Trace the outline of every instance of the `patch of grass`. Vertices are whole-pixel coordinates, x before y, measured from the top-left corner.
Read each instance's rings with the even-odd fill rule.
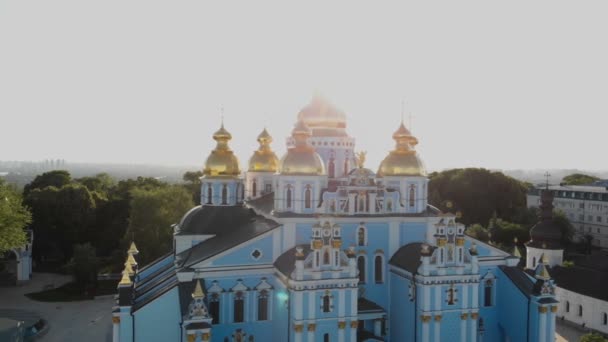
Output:
[[[56,288],[34,293],[24,294],[29,298],[37,301],[50,302],[62,302],[75,301],[92,300],[96,296],[114,294],[116,293],[117,280],[100,280],[98,283],[97,289],[92,289],[87,292],[83,292],[77,285],[75,282],[71,282]]]

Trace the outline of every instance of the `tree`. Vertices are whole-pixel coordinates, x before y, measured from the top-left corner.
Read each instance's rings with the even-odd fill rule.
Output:
[[[27,197],[32,190],[37,189],[42,189],[51,186],[59,188],[71,183],[72,180],[69,172],[64,170],[53,170],[55,171],[50,171],[37,176],[31,183],[25,185],[23,193],[24,197]]]
[[[200,179],[203,175],[203,171],[188,171],[183,175],[183,179],[185,182],[185,187],[192,195],[194,203],[200,203],[201,199],[201,179]]]
[[[97,281],[97,272],[99,265],[99,261],[96,255],[94,247],[89,242],[82,244],[75,244],[73,256],[68,264],[68,268],[74,276],[74,279],[78,287],[84,292],[87,288],[96,287]]]
[[[138,262],[144,264],[170,251],[172,247],[173,224],[178,222],[181,217],[194,205],[190,194],[181,186],[174,185],[153,189],[133,189],[128,229],[123,240],[125,245],[130,241],[135,240],[139,249]]]
[[[572,242],[575,232],[574,228],[568,219],[565,215],[561,210],[555,210],[553,213],[553,221],[554,225],[558,227],[560,231],[561,235],[561,244],[564,246],[568,246]]]
[[[84,177],[74,180],[77,182],[85,186],[89,191],[94,192],[102,193],[104,194],[108,192],[116,183],[114,179],[106,173],[100,173],[92,177]]]
[[[14,189],[11,188],[0,179],[0,255],[4,254],[7,250],[23,246],[26,242],[26,234],[24,229],[31,221],[31,215],[27,208],[23,206],[21,198]]]
[[[516,238],[519,241],[528,241],[530,238],[529,233],[529,229],[519,224],[514,223],[510,222],[500,219],[493,219],[493,221],[491,222],[489,230],[491,234],[491,240],[495,243],[499,245],[506,246],[512,246]]]
[[[468,228],[465,232],[468,235],[476,239],[484,242],[488,242],[489,240],[489,234],[488,230],[479,224],[474,224]]]
[[[574,173],[564,177],[561,182],[566,185],[584,185],[592,183],[596,181],[601,180],[599,178],[594,176],[578,173]]]
[[[587,334],[586,334],[581,337],[580,342],[608,342],[608,339],[607,339],[600,335],[595,333],[589,333]]]
[[[444,211],[461,212],[462,216],[460,221],[466,225],[475,223],[486,224],[495,212],[499,218],[510,220],[526,207],[526,198],[527,188],[525,184],[500,172],[493,172],[485,169],[475,168],[455,169],[431,173],[429,187],[429,202]]]

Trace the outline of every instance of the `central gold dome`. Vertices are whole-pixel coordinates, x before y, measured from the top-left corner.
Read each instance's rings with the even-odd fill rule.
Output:
[[[310,130],[303,121],[299,120],[293,130],[292,135],[295,141],[295,146],[289,149],[281,161],[280,172],[281,174],[304,175],[325,175],[325,170],[324,163],[319,155],[312,146],[309,145],[307,141],[311,134]]]
[[[321,95],[317,93],[313,97],[312,101],[301,110],[298,115],[298,121],[301,121],[309,127],[314,129],[317,128],[346,128],[346,116],[343,111],[338,109],[325,98]]]
[[[265,128],[260,134],[257,139],[260,145],[258,150],[256,150],[252,156],[249,161],[249,171],[258,172],[276,172],[278,169],[279,160],[275,153],[270,149],[270,144],[273,140]]]
[[[213,134],[213,138],[217,143],[216,148],[212,150],[205,163],[205,166],[203,170],[204,177],[209,178],[224,178],[222,177],[237,178],[240,174],[240,169],[238,160],[228,145],[228,141],[232,138],[231,134],[226,130],[222,124],[221,128]]]
[[[395,150],[391,151],[387,157],[381,162],[377,175],[380,177],[387,176],[426,176],[426,170],[414,148],[418,143],[418,141],[405,126],[402,122],[399,128],[393,135],[393,138],[396,142],[396,146]]]

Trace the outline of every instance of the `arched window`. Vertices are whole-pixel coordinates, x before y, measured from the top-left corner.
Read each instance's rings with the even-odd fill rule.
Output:
[[[329,178],[334,178],[335,176],[335,162],[333,157],[331,157],[329,162],[328,173]]]
[[[330,304],[330,296],[327,294],[323,296],[323,312],[329,312],[331,311]]]
[[[325,335],[324,333],[324,338],[323,342],[330,342],[329,335],[327,332]]]
[[[583,309],[582,305],[579,305],[578,308],[578,316],[582,317],[583,315]]]
[[[392,200],[393,199],[387,198],[386,203],[386,210],[387,212],[391,212],[393,211]]]
[[[330,212],[335,212],[336,210],[336,200],[334,199],[333,198],[330,202]]]
[[[244,320],[244,297],[243,293],[239,291],[239,292],[236,293],[234,301],[234,322],[236,323],[243,322]]]
[[[257,196],[257,181],[254,179],[252,183],[252,196],[255,197]]]
[[[415,185],[411,185],[410,187],[409,194],[409,205],[410,207],[414,207],[415,205]]]
[[[288,186],[286,193],[286,207],[288,208],[292,208],[292,192],[291,187]]]
[[[444,249],[442,248],[440,248],[440,263],[443,263],[444,259]]]
[[[262,290],[259,295],[258,298],[258,320],[263,321],[268,320],[268,291],[266,290]]]
[[[532,262],[532,267],[535,268],[536,266],[536,257],[533,257]]]
[[[344,175],[348,175],[349,170],[348,159],[346,158],[344,162]]]
[[[447,291],[447,299],[448,305],[454,305],[456,301],[456,292],[457,290],[455,289],[453,284],[452,284]]]
[[[305,192],[305,208],[311,208],[311,191],[310,186],[307,186]]]
[[[375,270],[374,268],[375,278],[375,282],[378,283],[383,283],[383,259],[381,255],[376,255],[374,260]]]
[[[365,257],[363,256],[359,256],[357,260],[357,262],[359,273],[359,282],[361,283],[365,283],[366,276]]]
[[[339,252],[336,250],[334,254],[334,264],[336,267],[339,266]]]
[[[211,184],[208,184],[207,189],[207,204],[212,204],[212,194],[213,196],[212,188]]]
[[[365,210],[365,197],[362,195],[358,195],[358,203],[359,203],[358,207],[358,211],[360,212],[364,212]]]
[[[209,314],[211,315],[212,319],[212,324],[217,324],[219,323],[220,311],[220,307],[219,296],[217,293],[213,293],[210,297],[209,306]]]
[[[226,203],[227,205],[227,190],[228,192],[227,185],[223,183],[221,195],[222,198],[221,203],[225,205]]]
[[[607,313],[603,313],[603,325],[608,325],[608,315]]]
[[[489,279],[485,281],[484,288],[484,306],[488,307],[494,305],[492,304],[493,294],[493,283],[492,279]]]
[[[366,244],[365,232],[365,228],[363,227],[359,227],[357,232],[358,244],[360,246],[365,246]]]
[[[570,305],[569,301],[566,301],[566,307],[565,311],[568,312],[570,312]]]
[[[323,264],[325,265],[329,265],[330,263],[330,255],[328,250],[325,250],[323,256]]]

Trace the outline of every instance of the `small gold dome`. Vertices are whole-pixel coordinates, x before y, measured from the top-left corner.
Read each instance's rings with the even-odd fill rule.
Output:
[[[308,139],[311,135],[311,131],[303,121],[299,120],[293,130],[292,135],[295,141],[295,146],[288,149],[288,151],[281,160],[280,173],[282,174],[305,175],[321,175],[325,174],[325,168],[322,159],[312,146],[308,144]]]
[[[393,134],[393,138],[396,142],[396,146],[395,150],[391,151],[387,157],[381,162],[377,175],[381,177],[386,176],[426,176],[426,171],[424,166],[414,148],[418,143],[418,141],[405,126],[402,122],[397,131]]]
[[[203,170],[204,177],[208,178],[227,177],[233,178],[240,176],[240,169],[238,160],[228,145],[228,141],[232,138],[231,134],[226,130],[222,124],[221,128],[213,134],[213,138],[217,143],[216,148],[212,150],[205,163],[205,166]]]
[[[313,95],[312,101],[301,110],[298,115],[298,121],[302,121],[310,128],[346,128],[346,116],[343,111],[339,110],[324,97],[317,93]]]
[[[258,150],[256,150],[252,156],[249,161],[249,171],[260,172],[276,172],[278,169],[279,160],[275,153],[270,149],[270,144],[273,140],[265,128],[260,134],[257,139],[260,145]]]

